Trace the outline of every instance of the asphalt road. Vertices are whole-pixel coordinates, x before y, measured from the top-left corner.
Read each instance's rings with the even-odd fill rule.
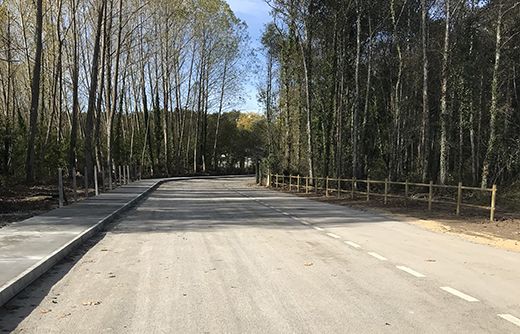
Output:
[[[0,331],[24,333],[520,333],[520,254],[476,244],[448,235],[431,232],[410,224],[396,221],[384,216],[332,205],[250,186],[252,179],[221,179],[171,182],[162,186],[137,208],[123,217],[103,235],[34,283],[0,311]]]

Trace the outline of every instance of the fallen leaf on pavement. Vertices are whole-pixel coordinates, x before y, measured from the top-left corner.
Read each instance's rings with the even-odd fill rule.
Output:
[[[90,301],[86,302],[84,302],[81,304],[85,306],[89,306],[100,305],[101,303],[101,301]]]
[[[308,262],[303,265],[305,266],[313,266],[313,262]]]

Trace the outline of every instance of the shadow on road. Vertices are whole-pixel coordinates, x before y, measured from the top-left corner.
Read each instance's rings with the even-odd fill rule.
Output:
[[[292,216],[300,217],[318,222],[322,226],[338,226],[348,224],[390,224],[395,222],[387,217],[334,205],[330,205],[280,193],[245,186],[241,183],[231,184],[231,187],[204,187],[202,180],[196,180],[179,187],[179,183],[164,185],[137,207],[126,213],[123,219],[119,219],[106,227],[104,232],[88,241],[28,287],[0,309],[0,332],[7,333],[13,331],[30,314],[34,312],[46,313],[50,310],[39,309],[41,301],[47,297],[58,302],[58,295],[53,294],[53,287],[66,276],[90,249],[108,234],[200,232],[242,228],[255,228],[297,230],[309,228],[298,223]],[[71,225],[81,225],[84,223],[70,221]],[[103,205],[103,201],[91,201],[97,205]],[[288,212],[291,216],[283,214],[279,211]]]
[[[0,333],[9,333],[15,330],[20,323],[30,314],[39,308],[39,304],[45,297],[50,296],[54,299],[58,298],[59,294],[53,295],[53,288],[82,258],[90,249],[105,237],[106,232],[103,232],[90,239],[81,246],[75,250],[46,273],[40,277],[6,304],[0,308]],[[49,311],[45,309],[38,310],[43,314]]]
[[[365,224],[389,224],[396,223],[395,219],[390,218],[382,214],[377,214],[335,205],[331,205],[285,194],[266,191],[258,188],[240,187],[235,187],[228,189],[197,189],[191,190],[185,189],[177,190],[166,186],[148,197],[145,203],[129,212],[123,220],[110,231],[115,234],[138,233],[168,233],[177,232],[214,230],[230,228],[302,229],[307,228],[296,221],[292,216],[299,217],[317,222],[323,226],[339,226]],[[291,215],[287,216],[275,210],[275,208]]]

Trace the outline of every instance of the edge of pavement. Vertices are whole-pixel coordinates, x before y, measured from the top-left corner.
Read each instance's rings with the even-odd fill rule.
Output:
[[[5,304],[55,265],[69,254],[75,249],[94,236],[105,226],[115,220],[124,213],[134,207],[163,184],[168,182],[195,179],[205,179],[235,177],[233,176],[197,176],[193,177],[177,177],[158,179],[145,190],[113,212],[102,218],[96,223],[85,230],[64,245],[49,254],[17,276],[0,286],[0,307]],[[248,175],[239,175],[247,177]]]

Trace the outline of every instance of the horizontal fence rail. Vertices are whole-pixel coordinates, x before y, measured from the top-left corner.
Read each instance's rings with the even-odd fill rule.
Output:
[[[356,178],[348,179],[324,177],[317,177],[311,178],[307,176],[293,175],[289,175],[269,174],[267,178],[267,187],[282,188],[287,187],[289,191],[304,192],[307,194],[311,192],[317,193],[322,192],[328,197],[334,194],[339,198],[344,194],[349,194],[352,199],[356,198],[356,195],[362,195],[368,202],[372,196],[384,197],[384,204],[387,204],[389,198],[400,198],[406,200],[423,202],[427,203],[430,212],[434,203],[455,205],[456,209],[456,215],[460,215],[462,207],[467,207],[481,209],[489,211],[489,218],[492,223],[495,217],[497,188],[495,184],[490,188],[481,188],[465,186],[460,183],[456,186],[435,184],[431,181],[427,183],[400,182],[387,180],[357,179]],[[463,191],[476,192],[482,194],[490,194],[490,205],[480,205],[471,203],[463,202]],[[446,192],[453,192],[454,196],[454,200],[442,198],[435,198],[435,191],[442,190]],[[411,196],[411,188],[420,188],[427,191],[422,198],[418,196]]]

